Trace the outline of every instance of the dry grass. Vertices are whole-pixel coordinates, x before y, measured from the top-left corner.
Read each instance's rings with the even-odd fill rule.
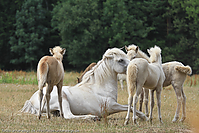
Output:
[[[176,97],[173,89],[170,87],[165,88],[162,92],[162,99],[161,97],[162,104],[161,111],[164,124],[162,125],[159,124],[157,112],[157,107],[155,104],[153,115],[153,126],[147,122],[143,121],[138,121],[139,125],[133,125],[132,120],[131,120],[128,126],[123,126],[124,120],[127,112],[118,113],[113,115],[108,116],[107,119],[103,119],[95,122],[91,120],[67,120],[56,117],[51,117],[51,120],[46,119],[46,117],[42,117],[39,121],[35,115],[30,115],[26,114],[18,115],[17,113],[23,106],[26,100],[30,98],[34,92],[38,90],[37,85],[31,85],[9,84],[0,84],[0,101],[1,105],[0,112],[0,132],[145,132],[149,133],[156,132],[164,133],[169,132],[169,133],[180,132],[199,132],[199,112],[198,114],[199,107],[199,103],[198,76],[193,76],[186,79],[184,90],[187,97],[187,118],[184,123],[179,122],[175,123],[171,122],[175,113],[176,107]],[[70,72],[65,75],[66,81],[65,79],[64,85],[74,85],[76,82],[76,77],[80,75],[79,73]],[[118,92],[118,102],[122,104],[127,104],[127,100],[128,94],[126,89],[122,91],[119,87]],[[193,86],[195,81],[197,85]],[[192,79],[192,85],[190,88],[191,81]]]

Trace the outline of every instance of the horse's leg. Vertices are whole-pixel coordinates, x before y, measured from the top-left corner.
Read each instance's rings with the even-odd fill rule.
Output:
[[[161,94],[162,88],[160,87],[156,89],[157,105],[158,109],[158,115],[160,122],[160,123],[164,123],[162,122],[161,111]]]
[[[150,112],[148,120],[151,122],[152,122],[152,113],[154,105],[154,90],[149,90],[150,94]]]
[[[128,105],[122,105],[118,103],[115,101],[109,101],[109,106],[108,113],[109,115],[112,114],[121,112],[126,111],[128,111]],[[137,110],[136,111],[136,115],[143,120],[146,120],[147,118],[145,114],[144,113]],[[129,111],[134,112],[132,111],[133,109],[133,107],[131,105],[131,110]]]
[[[145,109],[145,113],[147,117],[149,116],[148,107],[148,101],[149,89],[143,88],[144,92],[144,101]]]
[[[46,95],[47,109],[47,118],[50,119],[50,109],[49,105],[50,97],[50,93],[51,93],[53,89],[53,85],[47,84],[46,89]]]
[[[139,97],[139,111],[142,111],[142,107],[144,96],[144,90],[143,89],[145,88],[143,88],[141,93]]]
[[[130,93],[129,92],[128,103],[128,111],[126,117],[126,119],[124,125],[127,125],[129,121],[130,117],[130,113],[133,99],[133,95]]]
[[[60,110],[60,117],[64,118],[63,117],[63,113],[62,104],[62,89],[63,81],[62,81],[58,84],[57,85],[58,98]]]
[[[39,101],[39,112],[38,117],[40,120],[41,116],[41,110],[42,106],[41,108],[42,104],[41,106],[43,95],[43,88],[39,88],[38,96],[39,98],[38,97]]]
[[[142,86],[137,85],[136,92],[134,96],[133,97],[133,120],[134,124],[137,124],[136,119],[136,105],[138,101],[138,97],[142,91],[143,90]]]
[[[183,100],[182,101],[182,117],[180,121],[183,122],[186,118],[186,95],[184,93],[183,88],[183,84],[181,88],[182,96]]]
[[[177,99],[177,106],[175,115],[172,121],[172,122],[176,122],[179,118],[179,114],[182,102],[182,98],[181,95],[182,97],[181,93],[182,95],[181,88],[182,87],[179,87],[178,83],[173,83],[172,81],[172,85],[175,91]]]
[[[123,81],[124,80],[120,79],[120,83],[122,91],[124,89],[123,85]]]

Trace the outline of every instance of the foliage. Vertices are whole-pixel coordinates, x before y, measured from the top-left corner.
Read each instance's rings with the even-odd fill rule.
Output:
[[[182,62],[185,64],[190,64],[193,69],[194,73],[199,72],[196,68],[198,68],[198,65],[197,60],[199,60],[197,54],[195,54],[199,52],[198,46],[199,47],[198,35],[199,27],[198,23],[195,21],[199,21],[193,13],[197,13],[197,8],[194,7],[199,7],[199,3],[197,2],[190,3],[190,1],[172,0],[173,1],[169,1],[169,5],[168,9],[167,16],[169,19],[169,32],[167,37],[167,41],[165,49],[164,49],[166,54],[164,55],[167,59],[165,60],[177,60]]]
[[[36,70],[36,66],[39,59],[45,55],[49,55],[49,48],[62,44],[60,45],[68,50],[63,61],[65,69],[69,70],[82,70],[92,62],[97,62],[108,48],[116,47],[120,48],[133,43],[137,45],[145,52],[149,48],[155,45],[161,46],[163,62],[176,60],[181,62],[186,65],[190,65],[193,69],[193,73],[199,73],[199,21],[198,17],[199,9],[199,4],[198,0],[141,0],[129,1],[125,0],[47,0],[14,0],[14,2],[5,1],[1,1],[0,10],[0,54],[1,52],[0,61],[0,69],[11,69]]]
[[[124,45],[128,45],[132,43],[142,44],[143,43],[154,42],[155,38],[150,38],[149,35],[150,32],[157,35],[158,31],[157,27],[161,25],[154,23],[146,17],[145,13],[151,12],[153,2],[145,2],[143,6],[140,5],[143,4],[138,1],[133,2],[122,0],[106,0],[108,1],[98,0],[94,1],[88,0],[78,1],[80,0],[63,0],[57,4],[54,8],[53,13],[52,26],[60,31],[60,35],[62,38],[62,46],[67,48],[67,53],[68,59],[71,64],[75,66],[80,67],[87,65],[92,62],[99,60],[107,48],[112,47],[123,47]],[[156,16],[156,11],[163,9],[158,9],[153,11],[152,15]],[[160,19],[159,15],[156,19]],[[152,5],[149,8],[148,5]],[[156,6],[161,6],[157,4]],[[149,14],[149,18],[151,17]]]
[[[15,31],[13,23],[15,22],[15,13],[17,8],[18,10],[21,6],[23,2],[23,0],[13,0],[12,2],[10,1],[0,1],[0,35],[0,68],[3,69],[7,69],[12,67],[12,69],[17,66],[10,66],[10,59],[14,56],[10,50],[10,44],[8,42],[10,37],[14,32]]]
[[[51,28],[50,25],[50,13],[48,10],[48,5],[43,3],[47,2],[46,1],[40,0],[25,0],[20,11],[18,10],[16,13],[16,22],[15,24],[16,28],[15,35],[10,38],[11,50],[11,52],[15,53],[16,56],[10,62],[14,64],[25,63],[29,64],[29,68],[31,69],[35,68],[39,58],[45,53],[46,53],[47,49],[53,45],[51,44],[47,44],[46,41],[49,42],[48,40],[50,37]],[[45,7],[46,5],[47,9]]]

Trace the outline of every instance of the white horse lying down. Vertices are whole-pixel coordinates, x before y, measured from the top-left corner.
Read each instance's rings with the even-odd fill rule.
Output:
[[[82,82],[72,87],[67,86],[63,86],[62,91],[62,104],[64,117],[65,119],[80,118],[84,119],[88,118],[103,117],[103,105],[106,104],[106,108],[108,115],[124,111],[127,111],[128,107],[127,105],[122,105],[117,102],[117,73],[125,73],[129,62],[126,54],[122,50],[115,48],[111,49],[108,49],[103,56],[103,59],[98,62],[94,67],[83,76]],[[25,104],[21,111],[21,112],[25,112],[33,114],[38,114],[39,106],[38,91],[33,94],[33,95]],[[59,109],[57,90],[55,86],[51,93],[50,106],[50,112],[55,111]],[[142,112],[138,111],[136,113],[138,117],[146,120],[146,116]],[[46,104],[42,111],[46,113]],[[45,93],[45,87],[44,89],[43,93]]]
[[[181,106],[182,103],[182,117],[180,121],[184,121],[186,117],[186,110],[185,112],[186,106],[186,96],[183,90],[183,85],[187,75],[191,75],[192,71],[191,67],[189,66],[184,66],[181,62],[173,61],[171,62],[169,62],[162,64],[162,67],[166,78],[163,84],[163,87],[168,87],[166,86],[172,85],[175,91],[177,100],[177,107],[175,115],[172,121],[175,122],[179,119],[179,114]],[[127,50],[127,55],[130,60],[134,58],[143,58],[150,62],[149,57],[143,52],[138,48],[138,46],[132,44],[127,47],[125,45],[126,52]],[[148,89],[144,89],[144,96],[145,112],[147,116],[148,114],[148,93],[149,93]],[[140,98],[140,104],[139,111],[143,110],[142,109],[143,95],[143,91]]]

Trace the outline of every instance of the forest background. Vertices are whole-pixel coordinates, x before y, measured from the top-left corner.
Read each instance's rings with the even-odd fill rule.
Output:
[[[162,63],[170,61],[179,61],[186,65],[191,65],[194,74],[199,73],[199,0],[18,0],[6,1],[0,0],[0,69],[5,70],[15,70],[36,71],[37,64],[40,58],[45,55],[50,55],[49,48],[59,45],[67,50],[63,61],[65,70],[68,71],[72,70],[79,71],[83,69],[92,62],[96,62],[101,59],[105,51],[109,48],[116,47],[120,48],[132,44],[138,45],[142,51],[146,52],[147,49],[155,45],[160,46],[162,50]]]

